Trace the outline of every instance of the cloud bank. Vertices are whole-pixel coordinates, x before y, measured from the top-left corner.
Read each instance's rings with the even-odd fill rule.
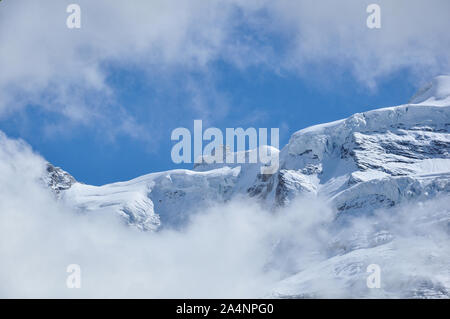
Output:
[[[366,8],[370,1],[343,1],[321,0],[320,5],[307,1],[269,0],[234,1],[173,1],[169,0],[135,1],[131,4],[121,1],[95,0],[78,0],[82,13],[82,28],[77,30],[68,29],[65,24],[68,1],[50,0],[40,1],[25,0],[21,1],[3,1],[0,6],[0,116],[9,117],[31,105],[58,115],[72,123],[108,128],[111,134],[126,134],[138,138],[146,135],[136,119],[116,98],[115,89],[109,82],[111,66],[142,71],[157,85],[184,76],[188,80],[181,86],[189,93],[186,103],[203,116],[221,116],[223,112],[213,112],[226,106],[226,97],[214,88],[214,62],[224,61],[239,69],[258,66],[279,74],[293,74],[323,83],[350,74],[367,87],[376,87],[377,83],[399,70],[406,70],[413,76],[426,77],[450,71],[450,37],[446,31],[450,26],[447,14],[450,4],[447,0],[422,1],[418,0],[377,1],[381,8],[382,29],[371,30],[366,27]],[[201,80],[193,80],[192,73],[200,74]]]

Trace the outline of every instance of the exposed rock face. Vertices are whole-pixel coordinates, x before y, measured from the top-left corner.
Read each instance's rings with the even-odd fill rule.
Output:
[[[44,181],[48,187],[49,187],[58,195],[61,191],[68,190],[71,186],[77,182],[74,177],[60,168],[56,167],[49,163],[47,163],[46,172],[47,173],[44,177]]]

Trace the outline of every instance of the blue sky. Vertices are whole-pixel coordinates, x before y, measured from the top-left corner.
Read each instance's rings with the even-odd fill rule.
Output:
[[[65,7],[71,2],[48,0],[40,2],[24,1],[3,1],[0,6],[0,129],[9,136],[22,138],[50,162],[68,171],[79,181],[96,185],[130,179],[147,173],[191,166],[173,164],[170,157],[172,130],[178,127],[192,128],[194,119],[202,119],[205,127],[280,128],[280,145],[284,147],[292,133],[305,127],[347,117],[357,112],[406,103],[418,88],[434,76],[449,72],[450,36],[445,33],[450,27],[447,15],[450,8],[449,1],[436,0],[433,5],[420,1],[397,1],[380,1],[383,22],[381,30],[370,30],[365,26],[367,1],[324,1],[320,10],[309,1],[170,1],[137,1],[133,7],[122,2],[80,0],[82,28],[78,30],[67,30]],[[6,32],[6,24],[15,33]]]
[[[1,128],[8,136],[24,138],[37,151],[51,163],[62,167],[83,182],[96,185],[133,178],[146,173],[177,168],[191,168],[191,164],[179,165],[171,162],[170,151],[175,142],[170,141],[171,131],[177,127],[186,127],[193,131],[193,120],[203,118],[194,112],[189,112],[183,104],[186,93],[173,87],[161,88],[156,92],[147,76],[133,70],[112,70],[110,80],[115,91],[119,93],[119,99],[128,110],[139,119],[139,123],[145,128],[148,122],[148,132],[151,138],[155,121],[159,121],[156,143],[124,136],[117,137],[113,140],[104,140],[99,132],[90,128],[77,128],[69,134],[45,134],[42,128],[60,120],[57,116],[50,116],[36,108],[31,107],[25,112],[12,119],[2,120]],[[361,86],[352,77],[340,77],[330,85],[322,86],[289,74],[281,76],[258,68],[242,71],[225,64],[211,66],[218,79],[216,86],[218,93],[228,97],[228,113],[219,119],[204,120],[206,125],[222,128],[234,127],[276,127],[280,128],[280,146],[285,145],[293,132],[308,126],[344,118],[354,113],[381,107],[405,103],[413,95],[415,88],[408,80],[408,73],[401,72],[384,81],[375,91]],[[181,74],[180,79],[189,75]]]

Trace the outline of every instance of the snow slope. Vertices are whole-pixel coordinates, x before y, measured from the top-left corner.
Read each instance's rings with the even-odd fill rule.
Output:
[[[412,105],[404,105],[396,107],[387,108],[354,115],[345,120],[301,130],[293,135],[289,143],[281,152],[282,168],[279,174],[280,180],[277,201],[281,204],[285,204],[298,193],[306,190],[329,197],[339,212],[358,213],[381,207],[392,206],[406,199],[432,196],[441,191],[449,191],[450,187],[448,182],[450,141],[449,129],[450,117],[450,106]]]
[[[65,202],[81,211],[88,212],[115,211],[124,218],[126,222],[142,230],[156,230],[160,227],[161,223],[176,226],[182,223],[187,217],[185,213],[210,202],[223,201],[230,198],[232,189],[235,184],[240,171],[239,167],[233,169],[226,167],[206,172],[197,172],[186,170],[178,170],[149,174],[129,181],[110,184],[99,187],[76,183],[63,193],[61,197]]]

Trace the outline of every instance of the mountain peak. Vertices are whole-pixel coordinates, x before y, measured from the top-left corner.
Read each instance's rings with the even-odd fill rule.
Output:
[[[430,82],[421,88],[411,99],[408,103],[415,104],[427,103],[440,104],[444,104],[448,105],[450,101],[450,75],[442,75],[436,77]]]

